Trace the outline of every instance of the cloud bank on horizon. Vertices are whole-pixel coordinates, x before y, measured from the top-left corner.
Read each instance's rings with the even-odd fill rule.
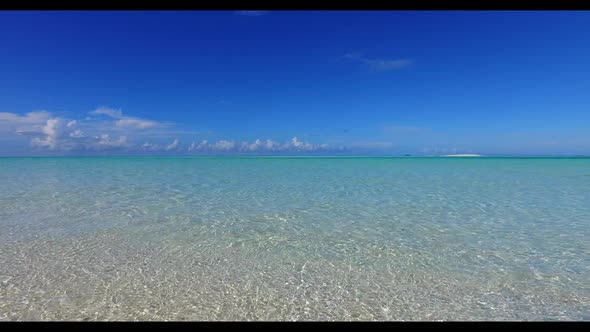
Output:
[[[46,110],[29,112],[24,115],[6,112],[0,112],[0,135],[29,137],[29,146],[34,151],[56,152],[63,151],[112,151],[116,150],[130,152],[168,152],[206,154],[223,153],[234,154],[247,153],[264,153],[287,152],[293,153],[344,150],[341,146],[337,147],[326,144],[316,144],[299,140],[296,136],[286,143],[280,143],[271,139],[262,140],[257,138],[254,142],[238,141],[224,139],[213,142],[202,140],[198,143],[193,141],[189,146],[183,146],[178,138],[173,137],[180,132],[174,128],[174,124],[155,121],[126,115],[121,110],[102,106],[91,112],[84,119],[71,119],[57,116]],[[170,143],[158,143],[149,141],[155,137],[163,137],[169,136]]]
[[[418,155],[475,154],[495,155],[492,149],[474,149],[468,145],[462,145],[451,142],[444,142],[444,135],[429,128],[406,125],[385,124],[381,128],[382,136],[377,139],[370,139],[354,136],[338,140],[331,139],[330,143],[301,140],[298,135],[286,140],[277,140],[270,138],[258,138],[251,140],[237,140],[226,137],[211,139],[212,131],[200,132],[183,130],[181,123],[163,122],[129,115],[118,109],[103,106],[84,113],[75,118],[58,115],[46,110],[41,110],[20,114],[8,112],[0,112],[0,156],[19,155],[149,155],[157,154],[172,155],[360,155]],[[555,145],[560,142],[542,142],[536,145],[528,145],[527,149],[539,151],[543,148]],[[575,146],[587,146],[589,141],[577,139],[560,143]],[[419,140],[421,145],[404,145],[403,141]],[[514,140],[513,136],[508,135],[504,139]],[[507,154],[513,154],[509,149]]]
[[[269,139],[263,141],[257,138],[253,143],[245,142],[238,142],[225,140],[221,140],[214,143],[209,143],[206,139],[198,143],[193,142],[189,147],[187,151],[210,152],[222,151],[231,152],[307,152],[320,151],[330,151],[341,150],[344,148],[333,147],[326,144],[314,144],[307,142],[300,141],[297,137],[293,137],[291,140],[282,144]]]

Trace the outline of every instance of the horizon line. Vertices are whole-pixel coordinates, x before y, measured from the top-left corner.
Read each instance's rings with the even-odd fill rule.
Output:
[[[463,158],[475,159],[488,158],[573,158],[590,158],[590,154],[586,155],[487,155],[467,156],[445,155],[53,155],[26,155],[0,156],[0,158],[122,158],[147,158],[151,157],[164,158],[178,158],[182,157],[197,158],[217,158],[221,157],[228,158],[236,157],[263,158],[448,158],[452,159]]]

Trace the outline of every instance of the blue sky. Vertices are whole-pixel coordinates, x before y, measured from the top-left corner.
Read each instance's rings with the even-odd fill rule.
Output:
[[[173,154],[337,154],[374,155],[476,153],[489,155],[590,154],[590,12],[382,11],[281,11],[259,12],[214,11],[189,12],[159,11],[118,12],[114,11],[18,12],[0,11],[0,155]]]

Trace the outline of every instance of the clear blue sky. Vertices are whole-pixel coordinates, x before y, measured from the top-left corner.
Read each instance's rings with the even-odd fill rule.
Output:
[[[356,11],[262,12],[206,11],[198,12],[149,11],[127,12],[62,12],[4,11],[0,13],[0,155],[55,154],[207,154],[211,153],[312,154],[440,154],[451,153],[510,154],[590,154],[590,12],[555,12],[407,11],[385,12]]]

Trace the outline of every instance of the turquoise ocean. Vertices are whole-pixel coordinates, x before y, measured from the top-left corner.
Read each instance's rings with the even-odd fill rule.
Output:
[[[292,157],[63,157],[55,158],[0,158],[0,320],[590,320],[590,158]]]

